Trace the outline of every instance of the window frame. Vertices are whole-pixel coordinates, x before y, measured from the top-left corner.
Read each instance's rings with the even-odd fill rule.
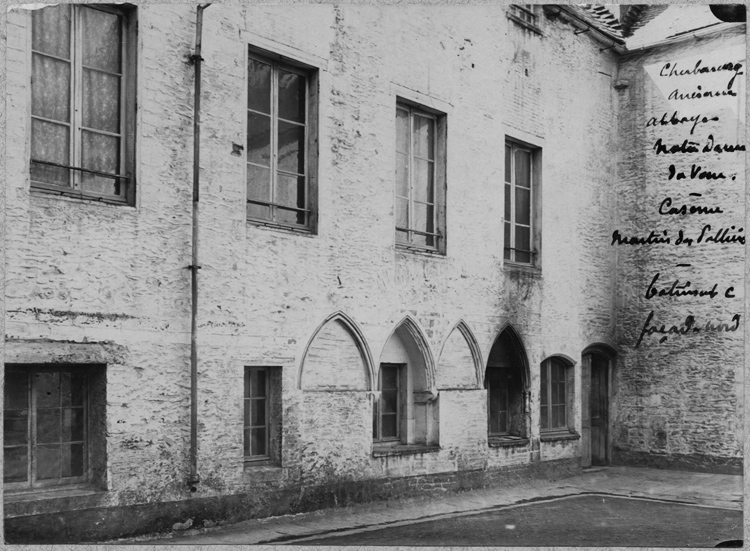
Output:
[[[244,366],[243,410],[243,458],[245,463],[250,465],[257,464],[263,465],[280,464],[281,458],[281,402],[282,398],[281,387],[281,367],[261,365]],[[252,439],[248,435],[253,428],[261,428],[261,425],[251,425],[252,409],[252,402],[254,398],[251,394],[252,371],[263,371],[265,375],[265,408],[264,412],[265,420],[263,427],[265,431],[265,453],[252,455]],[[245,453],[248,448],[251,452],[250,456]]]
[[[304,233],[317,234],[318,216],[318,119],[319,97],[319,69],[315,67],[276,53],[248,44],[244,51],[246,56],[244,85],[245,109],[245,148],[244,167],[246,220],[254,225],[271,227]],[[297,74],[305,77],[305,135],[304,139],[305,189],[305,208],[283,206],[273,201],[265,201],[249,199],[248,188],[248,165],[252,163],[248,159],[248,114],[252,111],[249,107],[249,63],[251,59],[272,66],[270,116],[271,121],[269,150],[271,155],[270,171],[271,175],[270,189],[271,195],[275,199],[278,181],[278,74],[279,70]],[[306,224],[293,224],[276,220],[278,209],[286,211],[305,212]],[[249,204],[269,207],[272,220],[249,214]]]
[[[510,156],[511,164],[509,168],[504,160],[505,167],[503,180],[504,204],[505,208],[503,214],[503,262],[513,267],[525,267],[537,269],[541,268],[541,186],[542,148],[527,143],[519,140],[506,137],[504,150],[511,149]],[[515,165],[516,151],[523,151],[528,153],[530,158],[529,173],[529,242],[530,250],[517,249],[508,245],[515,245],[516,226],[526,226],[516,222],[517,217],[516,202],[516,188],[520,187],[516,181]],[[529,263],[516,259],[516,252],[528,253],[530,257]],[[506,242],[505,232],[506,224],[510,224],[510,243]],[[510,186],[510,205],[505,198],[506,186]],[[505,216],[508,211],[511,216],[510,220]],[[511,182],[507,181],[507,174],[510,174]]]
[[[93,384],[93,375],[91,367],[84,365],[51,364],[33,365],[14,365],[6,364],[6,374],[13,371],[26,373],[27,377],[27,406],[28,411],[27,428],[27,481],[7,482],[2,483],[7,492],[36,492],[50,489],[83,487],[88,485],[93,479],[92,451],[91,420],[91,395]],[[37,422],[37,400],[33,375],[40,373],[72,373],[76,371],[84,375],[85,379],[83,403],[83,434],[82,438],[83,450],[82,458],[83,464],[82,475],[75,477],[63,477],[38,481],[37,476]],[[4,448],[20,446],[6,446],[4,437]]]
[[[521,5],[513,4],[509,4],[506,13],[507,18],[511,20],[520,26],[544,37],[543,32],[539,24],[540,20],[540,12],[541,4]]]
[[[50,121],[55,124],[67,126],[70,130],[68,164],[55,163],[28,158],[28,169],[30,188],[37,192],[81,199],[87,199],[112,204],[134,206],[136,193],[135,158],[136,122],[137,8],[133,6],[102,4],[69,4],[71,12],[70,60],[62,60],[70,63],[71,70],[70,87],[70,115],[68,124],[58,121]],[[83,45],[82,12],[85,8],[117,15],[119,19],[122,39],[120,85],[120,103],[119,108],[120,134],[84,127],[82,103],[83,93]],[[107,135],[116,135],[120,137],[119,166],[117,174],[82,168],[82,134],[84,130]],[[81,180],[84,173],[116,178],[125,189],[120,195],[107,194],[81,189]],[[70,186],[66,186],[33,180],[31,167],[34,163],[68,169]],[[35,55],[61,59],[51,54],[34,51],[33,46],[33,12],[29,15],[28,40],[28,60],[30,69]],[[47,121],[44,117],[31,114],[31,83],[29,93],[29,143],[32,147],[31,119]],[[30,70],[29,79],[34,78]]]
[[[541,434],[574,433],[574,421],[572,417],[574,412],[574,366],[559,357],[554,356],[544,360],[540,367],[540,396],[539,400],[540,430]],[[550,384],[552,367],[556,363],[563,372],[564,394],[564,402],[552,404],[552,385]],[[550,408],[554,405],[564,405],[565,422],[554,427],[550,426],[552,421],[552,413]],[[544,427],[545,417],[541,411],[545,406],[547,410],[546,418],[548,427]],[[544,382],[546,378],[546,392],[543,392]]]
[[[488,366],[486,373],[487,407],[488,409],[488,438],[510,436],[511,434],[511,420],[510,397],[510,391],[509,386],[500,384],[499,388],[503,391],[505,404],[505,410],[498,410],[498,413],[505,411],[505,430],[497,431],[492,431],[492,394],[491,381],[490,374],[495,372],[500,380],[504,376],[509,379],[509,373],[513,367],[509,365]]]
[[[409,148],[407,170],[409,198],[398,195],[398,178],[397,165],[394,180],[394,219],[398,210],[397,203],[399,198],[407,200],[407,225],[411,226],[414,210],[413,185],[414,173],[412,169],[414,156],[413,151],[413,139],[414,117],[418,116],[435,120],[435,126],[433,148],[434,153],[433,168],[433,225],[434,229],[432,233],[408,227],[404,228],[397,226],[394,220],[395,236],[396,247],[403,250],[437,253],[444,255],[446,251],[446,194],[447,186],[446,182],[447,164],[447,114],[425,106],[397,95],[396,100],[396,115],[400,109],[408,113],[409,125],[409,134],[407,141]],[[413,234],[433,237],[436,243],[432,246],[418,244],[413,242]],[[408,242],[399,241],[397,232],[406,232]],[[398,127],[396,122],[395,136],[398,141]],[[398,163],[398,152],[394,151],[394,155]]]
[[[378,372],[378,389],[380,393],[378,399],[374,402],[373,409],[373,443],[377,444],[394,445],[402,444],[405,435],[402,425],[406,413],[407,405],[405,402],[405,398],[408,391],[407,372],[408,368],[406,364],[392,363],[382,363]],[[394,369],[396,372],[396,380],[397,384],[396,393],[397,398],[396,403],[397,407],[396,416],[396,436],[383,437],[382,422],[383,415],[390,415],[383,412],[384,399],[382,395],[383,373],[383,369]]]

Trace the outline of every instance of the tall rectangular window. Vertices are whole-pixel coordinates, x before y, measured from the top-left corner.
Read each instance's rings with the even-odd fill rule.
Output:
[[[406,103],[398,102],[396,110],[396,240],[398,245],[435,250],[444,251],[445,155],[445,115],[440,115]]]
[[[538,151],[513,142],[505,142],[505,169],[504,256],[505,260],[521,264],[534,264],[536,252],[535,247],[534,208],[537,173],[537,163],[535,158],[539,155]]]
[[[251,50],[248,59],[247,142],[247,215],[249,219],[293,228],[314,229],[316,136],[315,119],[315,71],[286,64],[271,58],[259,56]]]
[[[244,457],[248,460],[268,460],[280,463],[281,433],[281,369],[271,367],[246,367],[244,375]]]
[[[401,437],[401,418],[404,408],[402,395],[405,390],[403,381],[401,380],[405,373],[405,367],[401,364],[382,364],[380,368],[380,398],[375,404],[373,422],[373,437],[375,441],[399,441]]]
[[[131,72],[134,62],[131,16],[133,12],[106,5],[84,5],[61,4],[33,11],[32,20],[31,145],[30,177],[34,188],[66,194],[122,202],[132,201],[134,186],[132,165],[133,147],[134,85]]]
[[[572,369],[557,358],[551,358],[543,362],[541,366],[540,406],[541,430],[557,430],[568,429],[569,423],[568,415],[569,399],[568,393],[572,388]]]
[[[489,436],[502,435],[510,434],[509,395],[508,381],[510,378],[508,371],[502,368],[489,368],[487,371],[487,385],[489,404]]]
[[[89,437],[88,433],[89,419],[89,371],[85,368],[63,367],[15,368],[6,366],[4,393],[4,481],[7,489],[36,488],[81,482],[87,479]]]

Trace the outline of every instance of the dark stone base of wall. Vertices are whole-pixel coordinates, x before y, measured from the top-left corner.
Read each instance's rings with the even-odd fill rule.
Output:
[[[739,458],[727,458],[698,454],[662,454],[614,449],[612,461],[613,465],[633,466],[664,469],[693,471],[697,472],[738,475],[743,475],[743,460]]]
[[[63,544],[100,541],[152,533],[171,531],[173,524],[192,518],[194,527],[200,527],[207,521],[237,522],[250,519],[311,511],[325,508],[338,507],[353,503],[402,498],[496,486],[506,487],[534,479],[556,479],[568,477],[580,472],[580,458],[525,464],[494,470],[477,470],[399,478],[347,481],[311,487],[292,487],[256,493],[119,507],[106,507],[5,518],[5,542],[11,544]]]

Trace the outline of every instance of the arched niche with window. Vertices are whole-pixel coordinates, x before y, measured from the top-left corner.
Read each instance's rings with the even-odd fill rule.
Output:
[[[421,447],[438,447],[438,408],[437,393],[434,388],[434,377],[431,365],[432,360],[424,338],[414,322],[407,319],[392,333],[383,350],[377,376],[378,392],[373,407],[373,431],[374,453],[397,453]]]
[[[542,362],[540,368],[540,429],[542,440],[547,436],[553,438],[569,435],[576,435],[575,430],[574,406],[575,402],[574,381],[574,363],[566,357],[560,356],[552,356]]]
[[[522,342],[513,329],[508,327],[497,338],[490,352],[485,375],[485,385],[488,397],[488,437],[490,445],[508,445],[526,443],[528,434],[528,363]]]

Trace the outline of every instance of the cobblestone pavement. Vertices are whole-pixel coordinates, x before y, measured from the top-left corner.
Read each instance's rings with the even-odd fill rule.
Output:
[[[565,510],[579,508],[582,514],[575,521],[571,518],[562,523],[572,527],[574,522],[587,522],[591,519],[582,512],[591,500],[604,499],[607,507],[622,519],[619,527],[626,529],[630,512],[651,510],[650,517],[658,517],[666,507],[673,512],[667,525],[674,535],[679,533],[681,527],[697,524],[699,516],[709,525],[718,526],[727,517],[726,529],[720,528],[719,539],[741,539],[743,484],[741,476],[623,467],[603,467],[585,470],[580,475],[556,481],[535,480],[508,488],[496,487],[458,493],[447,492],[442,495],[361,504],[301,514],[250,520],[216,528],[183,531],[146,538],[142,537],[121,541],[127,543],[189,544],[309,544],[321,542],[323,537],[343,536],[406,525],[413,527],[417,522],[454,520],[460,523],[462,519],[513,507],[521,511],[521,505],[529,517],[546,509],[538,507],[543,501]],[[506,545],[550,545],[550,543],[509,543]],[[420,545],[450,545],[442,541],[428,543],[424,541]],[[583,501],[564,499],[575,496],[589,496]],[[391,541],[389,545],[407,545],[406,541]],[[556,545],[586,545],[559,541]],[[464,538],[462,542],[451,545],[470,545]],[[612,545],[603,542],[590,545]],[[484,545],[503,545],[498,542]],[[350,544],[361,541],[354,538]]]

